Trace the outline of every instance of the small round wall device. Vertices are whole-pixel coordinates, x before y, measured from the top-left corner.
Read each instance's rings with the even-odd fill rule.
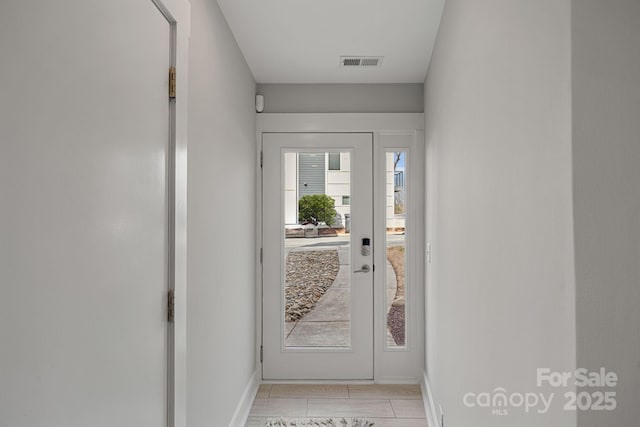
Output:
[[[255,100],[256,111],[259,113],[263,112],[264,108],[264,96],[262,95],[256,95],[256,102]]]

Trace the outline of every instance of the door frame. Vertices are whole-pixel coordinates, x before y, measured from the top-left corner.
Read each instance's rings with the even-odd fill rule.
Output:
[[[187,419],[186,383],[187,377],[186,342],[186,320],[187,302],[186,298],[187,212],[187,145],[188,127],[187,118],[188,96],[188,46],[191,28],[191,13],[189,0],[150,0],[170,25],[170,66],[176,67],[176,97],[169,100],[169,133],[167,167],[167,178],[168,242],[167,265],[168,289],[174,291],[174,323],[168,323],[167,370],[167,413],[168,427],[187,427]]]
[[[423,262],[425,227],[423,182],[425,174],[424,113],[263,113],[257,115],[256,142],[256,169],[261,170],[262,133],[339,133],[362,132],[373,134],[374,156],[374,166],[379,164],[379,154],[383,148],[394,148],[393,140],[397,136],[411,138],[411,169],[414,173],[408,195],[416,212],[408,220],[408,227],[413,230],[411,242],[407,242],[413,255],[408,261],[414,278],[410,291],[414,296],[407,306],[408,314],[411,318],[407,330],[408,344],[406,350],[387,349],[381,337],[387,332],[384,320],[384,287],[376,286],[374,293],[374,377],[372,383],[421,383],[425,364],[425,270]],[[261,256],[262,240],[262,198],[263,190],[262,173],[257,173],[257,179],[256,247],[256,364],[262,372],[261,352],[263,333],[262,319],[263,285]],[[378,268],[373,279],[378,283],[384,279],[385,268]],[[374,205],[380,197],[377,189],[374,193]],[[373,227],[379,228],[380,218]],[[308,382],[324,382],[320,381],[303,381]]]

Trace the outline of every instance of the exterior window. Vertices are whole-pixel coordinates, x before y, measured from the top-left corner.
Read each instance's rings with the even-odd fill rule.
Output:
[[[386,156],[386,228],[387,272],[386,276],[387,304],[387,334],[386,347],[392,349],[406,349],[406,316],[407,286],[406,279],[407,275],[406,232],[406,221],[407,203],[405,178],[407,155],[407,151],[387,151]]]
[[[329,158],[329,161],[328,170],[339,170],[341,169],[340,158],[340,153],[330,153],[328,154]]]
[[[342,196],[342,204],[343,206],[347,206],[350,205],[350,196]]]

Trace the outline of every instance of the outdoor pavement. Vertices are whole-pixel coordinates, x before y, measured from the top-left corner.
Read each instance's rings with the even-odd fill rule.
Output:
[[[290,251],[307,250],[337,250],[339,258],[339,270],[333,284],[319,300],[313,309],[297,322],[286,322],[286,345],[300,347],[348,347],[351,341],[350,330],[351,301],[350,296],[350,284],[351,272],[349,236],[285,239],[285,257]],[[387,313],[390,307],[396,292],[396,277],[391,265],[387,260],[386,277],[387,291]],[[404,236],[389,235],[392,239],[388,239],[390,245],[397,244],[404,241]],[[392,336],[387,330],[387,344],[394,345]]]

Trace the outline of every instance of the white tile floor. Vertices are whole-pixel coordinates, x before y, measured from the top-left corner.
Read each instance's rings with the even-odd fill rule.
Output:
[[[421,391],[419,385],[336,385],[262,384],[254,401],[246,427],[263,427],[268,419],[274,417],[303,418],[354,417],[362,417],[374,422],[376,427],[427,427]]]

